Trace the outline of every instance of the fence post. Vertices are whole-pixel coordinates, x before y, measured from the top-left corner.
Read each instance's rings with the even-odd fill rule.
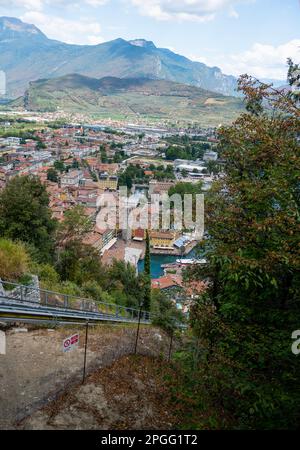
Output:
[[[64,308],[68,308],[68,295],[64,295]]]
[[[84,362],[83,373],[83,377],[82,384],[83,384],[85,380],[86,370],[86,362],[87,352],[88,334],[88,330],[89,322],[87,319],[86,326],[85,342],[84,355]]]
[[[137,354],[137,347],[139,335],[140,326],[141,316],[141,306],[139,310],[138,320],[138,324],[136,336],[135,345],[134,354]]]

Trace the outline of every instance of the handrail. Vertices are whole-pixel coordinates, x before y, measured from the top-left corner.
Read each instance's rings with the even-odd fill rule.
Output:
[[[35,304],[37,306],[53,306],[61,308],[65,310],[76,311],[86,311],[104,314],[122,318],[123,317],[133,319],[139,315],[140,312],[142,318],[149,321],[151,320],[151,316],[150,312],[120,305],[112,303],[108,303],[92,299],[58,292],[34,287],[35,286],[21,284],[0,279],[4,291],[4,295],[0,292],[0,298],[4,298],[13,302],[19,301],[25,303]],[[32,296],[34,293],[38,293],[38,300],[32,300]],[[7,291],[7,287],[13,288]]]

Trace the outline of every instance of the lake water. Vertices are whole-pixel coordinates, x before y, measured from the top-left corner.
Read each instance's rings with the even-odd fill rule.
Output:
[[[176,259],[189,259],[195,257],[196,250],[194,248],[190,253],[182,258],[179,257],[181,256],[167,255],[151,255],[151,278],[159,278],[159,277],[164,275],[164,272],[162,267],[160,266],[163,264],[176,262]],[[141,272],[144,270],[144,260],[140,260],[138,264],[138,271]]]

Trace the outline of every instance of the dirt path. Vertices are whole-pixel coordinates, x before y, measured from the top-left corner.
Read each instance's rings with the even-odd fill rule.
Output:
[[[54,329],[33,329],[22,332],[11,330],[6,332],[6,355],[0,355],[0,429],[7,429],[14,428],[16,423],[31,414],[39,408],[55,398],[75,383],[79,383],[82,378],[84,353],[85,329],[80,327],[67,327]],[[120,358],[132,354],[134,346],[136,326],[104,325],[90,328],[89,334],[87,356],[87,369],[88,373],[100,368],[107,367]],[[138,349],[139,354],[152,356],[167,355],[169,339],[155,328],[142,326]],[[79,348],[67,353],[62,352],[62,341],[73,333],[78,331],[80,336]],[[101,396],[101,388],[97,395]]]
[[[157,359],[138,356],[122,357],[110,367],[94,372],[86,381],[84,385],[78,385],[64,394],[45,408],[35,413],[20,424],[19,429],[96,429],[100,430],[109,429],[118,430],[127,429],[170,429],[175,427],[179,419],[172,411],[171,398],[163,378],[168,374],[171,375],[172,371],[167,364]]]

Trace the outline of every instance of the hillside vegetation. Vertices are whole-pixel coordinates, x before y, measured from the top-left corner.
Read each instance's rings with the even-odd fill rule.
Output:
[[[161,80],[152,80],[143,78],[131,79],[122,79],[111,77],[106,77],[99,80],[75,74],[71,74],[57,79],[40,80],[31,83],[24,96],[16,101],[11,105],[34,111],[51,111],[62,110],[66,112],[81,112],[103,117],[122,118],[144,118],[161,120],[184,121],[194,121],[206,126],[215,126],[221,123],[229,123],[236,118],[243,108],[241,100],[233,97],[228,97],[192,86]]]

